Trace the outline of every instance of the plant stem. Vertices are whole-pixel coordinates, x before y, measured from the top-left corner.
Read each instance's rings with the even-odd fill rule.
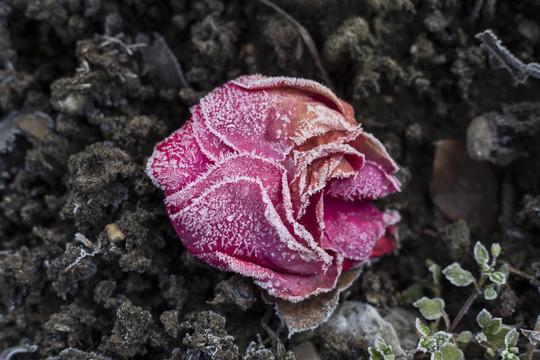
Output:
[[[278,12],[294,25],[302,38],[314,60],[316,66],[321,73],[322,78],[328,87],[335,91],[335,87],[330,79],[326,70],[323,65],[314,42],[311,36],[305,27],[301,24],[284,10],[269,0],[258,0],[262,3]]]
[[[468,311],[470,307],[480,292],[478,287],[475,283],[475,287],[473,292],[469,297],[462,307],[454,320],[448,328],[447,326],[446,332],[452,332],[454,329],[459,323],[463,317]]]
[[[531,343],[529,343],[529,345],[525,357],[524,355],[524,360],[528,360],[532,359],[533,353],[535,347],[536,346]],[[534,331],[540,331],[540,314],[537,319],[537,320]]]

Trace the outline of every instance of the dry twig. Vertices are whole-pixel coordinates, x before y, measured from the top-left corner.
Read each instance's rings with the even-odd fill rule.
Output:
[[[289,21],[296,27],[298,32],[302,38],[315,61],[316,66],[320,71],[324,82],[333,90],[335,90],[334,86],[330,79],[326,70],[323,65],[314,42],[312,38],[306,28],[302,25],[295,19],[285,11],[271,1],[269,0],[258,0],[262,3],[270,7],[283,16]]]

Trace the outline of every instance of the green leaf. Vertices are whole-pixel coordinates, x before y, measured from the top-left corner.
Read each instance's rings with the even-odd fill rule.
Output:
[[[429,270],[432,274],[433,281],[435,285],[439,285],[440,284],[441,268],[438,264],[433,264],[428,268]]]
[[[501,327],[499,331],[495,334],[490,334],[488,333],[486,334],[487,338],[487,342],[496,347],[496,348],[503,349],[505,348],[505,340],[506,334],[512,329],[504,325],[501,325]]]
[[[386,360],[393,360],[395,359],[395,355],[393,354],[387,354],[389,355],[384,355],[383,359]]]
[[[495,350],[491,348],[487,348],[485,352],[486,357],[489,359],[495,359],[497,356],[497,352],[495,352]]]
[[[490,274],[489,275],[489,279],[497,285],[500,286],[506,283],[506,276],[505,274],[501,272],[496,271]]]
[[[517,344],[518,337],[519,335],[516,330],[517,329],[511,328],[513,329],[509,330],[505,337],[504,341],[506,348],[515,347]]]
[[[445,344],[451,339],[452,335],[443,331],[439,331],[433,335],[433,337],[436,342],[437,347],[439,348]]]
[[[417,345],[417,350],[424,352],[432,352],[436,350],[437,348],[437,344],[435,339],[431,336],[422,336],[419,341]]]
[[[462,331],[458,336],[456,340],[459,342],[463,343],[467,343],[470,342],[473,337],[473,336],[472,332],[468,331]]]
[[[478,265],[481,266],[481,264],[486,264],[489,260],[489,254],[487,250],[484,245],[483,245],[479,242],[477,242],[474,247],[474,257]]]
[[[482,309],[478,314],[476,318],[476,320],[478,324],[483,330],[487,328],[488,328],[491,323],[492,319],[492,315],[486,309]]]
[[[426,337],[430,334],[430,330],[429,327],[424,324],[419,320],[421,319],[416,318],[415,324],[416,328],[418,331],[422,336]]]
[[[378,337],[375,343],[375,347],[378,351],[383,352],[386,350],[387,346],[384,340],[384,339]]]
[[[442,354],[442,359],[445,360],[462,360],[464,357],[463,352],[457,347],[453,344],[451,343],[447,343],[441,347],[440,350]]]
[[[501,250],[501,247],[499,243],[493,243],[491,246],[491,255],[493,258],[497,258],[500,254]]]
[[[488,327],[483,329],[484,331],[490,334],[497,334],[501,328],[502,321],[501,318],[493,318],[488,326]]]
[[[456,262],[443,269],[443,273],[449,282],[450,281],[454,286],[463,287],[468,285],[476,281],[474,277],[470,272],[463,269],[462,270],[461,266]]]
[[[487,263],[480,263],[482,264],[478,264],[481,270],[482,274],[489,273],[491,270],[492,272],[492,267]]]
[[[439,298],[430,299],[426,297],[422,297],[422,298],[413,303],[413,306],[417,307],[421,313],[424,318],[428,320],[435,320],[439,318],[443,315],[445,304],[443,299]]]
[[[426,263],[428,265],[428,269],[432,274],[433,283],[436,285],[440,285],[441,268],[439,265],[432,260],[427,258]]]
[[[379,353],[375,348],[369,346],[368,351],[370,355],[369,360],[383,360]]]
[[[497,298],[497,293],[494,287],[495,286],[490,285],[486,287],[484,291],[484,296],[486,300],[493,300]]]
[[[475,336],[475,337],[477,341],[482,342],[483,342],[487,341],[487,337],[485,333],[481,332],[479,333]]]
[[[431,354],[430,360],[443,360],[443,355],[441,351],[436,351]]]
[[[504,264],[500,266],[496,271],[505,274],[506,277],[508,277],[508,265],[506,264]]]
[[[509,353],[506,353],[502,354],[502,356],[503,360],[519,360],[519,357],[513,354]]]

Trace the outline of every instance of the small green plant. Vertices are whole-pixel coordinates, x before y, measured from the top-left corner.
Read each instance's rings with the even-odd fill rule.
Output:
[[[429,326],[423,323],[420,319],[416,318],[416,328],[421,337],[415,350],[407,351],[409,355],[419,352],[431,354],[430,360],[459,360],[464,358],[462,350],[468,343],[476,343],[484,348],[486,357],[490,359],[517,360],[518,349],[516,346],[519,334],[515,329],[503,324],[501,318],[494,318],[485,308],[478,314],[476,320],[481,330],[474,335],[470,330],[455,334],[454,330],[468,311],[477,297],[482,294],[487,301],[497,299],[499,288],[507,282],[508,270],[505,265],[496,268],[496,261],[501,251],[500,244],[492,244],[490,251],[478,241],[474,247],[474,257],[479,269],[480,276],[478,279],[470,272],[462,268],[460,264],[455,262],[444,269],[429,259],[427,265],[432,275],[436,295],[440,294],[439,288],[442,273],[451,284],[460,287],[474,285],[473,291],[452,322],[445,308],[445,303],[443,299],[438,297],[432,298],[422,297],[413,303],[425,319],[434,322]],[[369,348],[370,360],[386,360],[394,359],[391,348],[379,339],[373,348]],[[436,331],[442,318],[446,327],[444,331]]]
[[[369,347],[368,350],[370,354],[370,360],[394,360],[395,356],[392,352],[392,348],[391,346],[386,344],[383,338],[378,338],[375,343],[375,347]]]

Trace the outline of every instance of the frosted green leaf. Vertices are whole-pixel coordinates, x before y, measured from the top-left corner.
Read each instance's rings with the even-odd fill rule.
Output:
[[[431,272],[432,276],[433,282],[435,285],[439,285],[440,283],[441,267],[431,259],[428,259],[426,262],[428,266],[428,270]]]
[[[479,333],[475,336],[476,340],[480,342],[484,342],[488,340],[486,334],[485,334],[482,332]]]
[[[486,300],[493,300],[497,298],[497,293],[494,287],[495,286],[489,286],[485,288],[484,292],[484,296]]]
[[[492,271],[492,270],[491,266],[487,263],[481,263],[479,264],[478,264],[482,272],[482,273],[486,273]]]
[[[436,350],[437,348],[437,344],[435,339],[431,336],[424,336],[422,337],[421,337],[417,346],[417,350],[424,352],[432,352]]]
[[[433,335],[433,337],[435,340],[438,348],[445,344],[451,339],[452,335],[443,331],[439,331]]]
[[[504,340],[506,348],[515,347],[517,343],[518,337],[519,336],[516,330],[517,329],[512,328],[506,335]]]
[[[440,350],[442,354],[442,359],[445,360],[459,360],[464,359],[464,356],[462,351],[452,343],[447,343],[441,347]]]
[[[426,297],[422,297],[422,298],[413,303],[413,306],[417,307],[421,313],[424,318],[428,320],[435,320],[439,318],[443,315],[445,304],[443,299],[439,298],[430,299]]]
[[[458,336],[456,340],[459,342],[464,343],[468,343],[473,337],[473,336],[472,332],[468,331],[462,331]]]
[[[505,274],[507,277],[508,273],[508,265],[506,264],[501,265],[496,271]]]
[[[371,347],[368,348],[368,352],[370,353],[370,360],[394,360],[396,356],[392,354],[392,350],[391,346],[387,345],[384,340],[385,339],[379,338],[378,338],[375,343],[375,348]]]
[[[387,346],[384,340],[384,339],[378,337],[375,343],[375,347],[378,351],[383,352],[386,350]]]
[[[429,335],[430,333],[430,331],[429,327],[428,327],[419,320],[421,319],[416,318],[415,324],[416,328],[421,335],[424,336],[424,337]]]
[[[489,254],[487,250],[484,245],[483,245],[479,242],[477,242],[474,247],[474,256],[476,261],[478,265],[485,264],[489,261]]]
[[[519,357],[512,353],[508,351],[503,351],[501,354],[503,360],[519,360]]]
[[[430,360],[443,360],[443,355],[441,351],[436,351],[431,354]]]
[[[370,360],[380,360],[379,354],[377,350],[374,348],[369,346],[368,351],[370,355]]]
[[[487,328],[483,328],[484,331],[490,334],[497,334],[501,328],[502,321],[501,318],[493,318]]]
[[[493,258],[497,258],[500,254],[501,250],[501,247],[499,243],[493,243],[491,246],[491,255]]]
[[[492,315],[486,309],[482,309],[478,314],[476,318],[476,320],[479,326],[483,329],[488,328],[491,323],[492,319]]]
[[[506,276],[505,274],[501,272],[495,271],[489,275],[489,279],[495,283],[496,285],[500,286],[506,283]]]
[[[487,348],[485,354],[488,359],[495,359],[497,356],[497,354],[494,349],[490,348]]]
[[[474,276],[469,271],[462,269],[459,263],[455,262],[447,267],[442,271],[446,278],[454,285],[459,287],[463,287],[468,285],[474,282],[475,280]]]

